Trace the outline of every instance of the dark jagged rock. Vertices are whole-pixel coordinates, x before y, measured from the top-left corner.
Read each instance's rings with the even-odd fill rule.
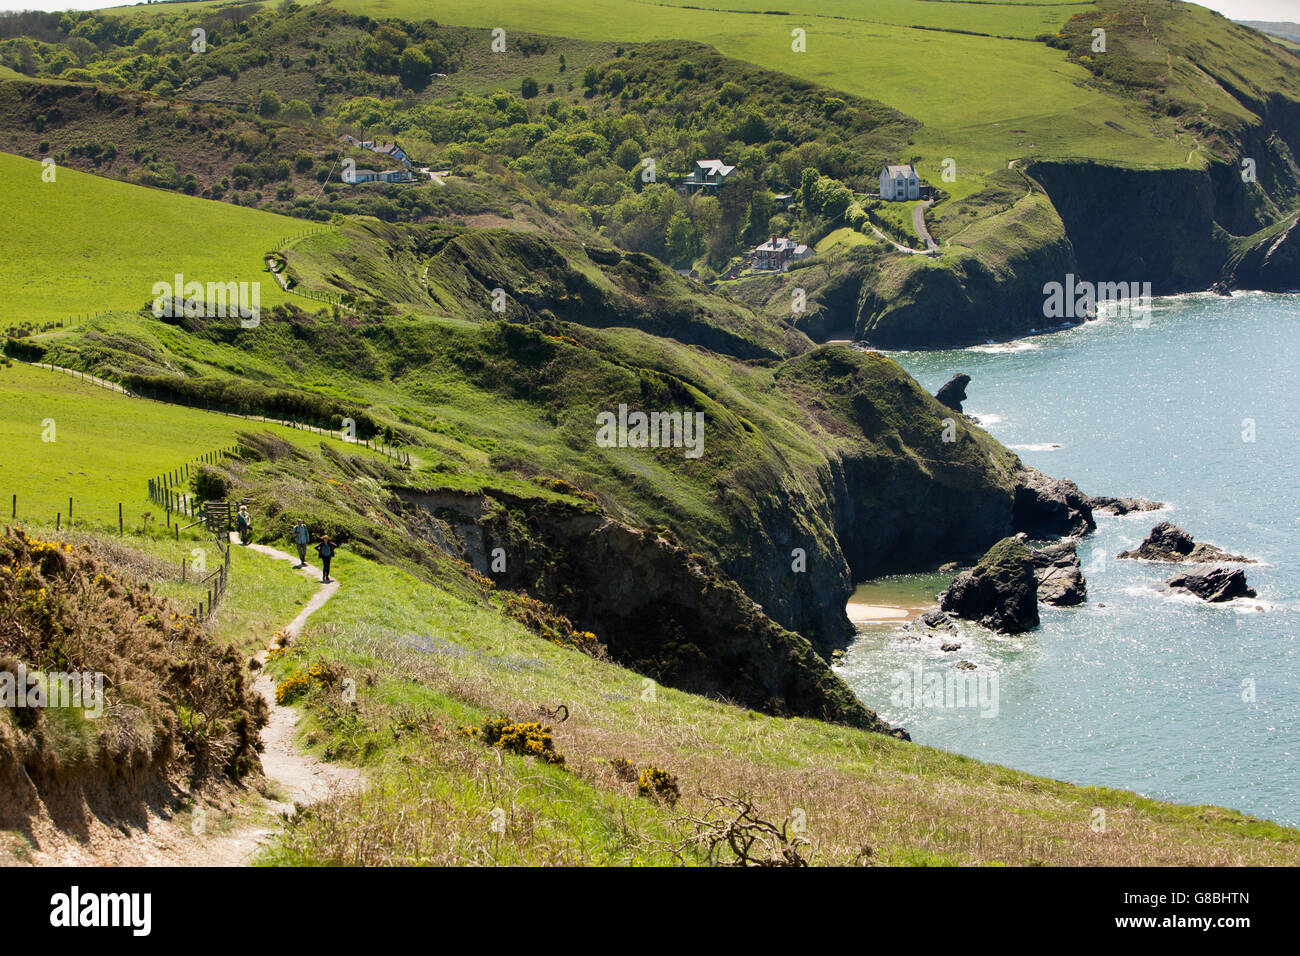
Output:
[[[1120,516],[1135,512],[1143,512],[1160,510],[1165,507],[1164,503],[1140,498],[1128,498],[1104,496],[1090,496],[1089,502],[1094,512],[1104,512]]]
[[[1195,542],[1189,534],[1168,521],[1157,524],[1138,548],[1121,552],[1116,556],[1121,559],[1139,559],[1170,562],[1209,563],[1224,562],[1255,563],[1252,559],[1225,551],[1213,545]]]
[[[944,612],[939,610],[931,610],[920,616],[919,621],[928,628],[949,631],[956,631],[956,625],[951,616]]]
[[[977,669],[977,665],[968,660],[960,660],[955,665],[957,669],[964,670],[973,670]]]
[[[1086,600],[1087,588],[1074,542],[1063,542],[1034,551],[1032,555],[1038,586],[1038,601],[1057,606],[1071,606],[1079,604]]]
[[[1089,497],[1084,495],[1073,481],[1053,478],[1031,467],[1022,465],[1013,497],[1012,518],[1014,529],[1037,539],[1080,536],[1096,529]]]
[[[941,644],[941,651],[946,652],[954,652],[961,649],[961,643],[955,642],[946,642]]]
[[[941,597],[941,609],[964,619],[975,621],[988,629],[1005,633],[1019,633],[1039,625],[1036,576],[1031,550],[1016,538],[1006,538],[996,544],[984,555],[976,566],[958,575]]]
[[[732,701],[768,714],[808,716],[910,740],[904,731],[889,724],[862,703],[805,638],[778,625],[745,592],[715,566],[653,531],[635,528],[590,508],[559,502],[540,504],[500,493],[494,497],[446,490],[433,492],[400,489],[401,499],[433,518],[440,526],[451,552],[484,574],[489,573],[489,557],[495,547],[530,556],[495,576],[501,586],[526,592],[530,597],[552,605],[582,629],[593,631],[614,661],[676,689]],[[527,506],[522,520],[513,514]]]
[[[967,398],[965,390],[972,378],[967,374],[957,373],[935,393],[936,400],[947,407],[959,413],[963,412],[962,402]]]
[[[1247,585],[1245,572],[1239,569],[1216,566],[1211,568],[1194,569],[1170,578],[1166,583],[1171,588],[1183,589],[1208,602],[1224,602],[1239,597],[1255,598],[1258,592]]]

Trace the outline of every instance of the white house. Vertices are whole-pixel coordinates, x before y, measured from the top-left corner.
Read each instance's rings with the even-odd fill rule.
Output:
[[[769,240],[755,247],[753,251],[753,269],[757,271],[785,271],[791,262],[809,258],[814,253],[811,248],[788,237],[780,237],[772,236]]]
[[[905,165],[886,165],[880,175],[880,198],[886,201],[904,201],[920,199],[920,179],[913,165],[909,164]]]
[[[717,158],[707,160],[697,160],[695,164],[696,168],[687,176],[680,180],[677,187],[678,191],[686,195],[691,195],[706,187],[718,187],[735,171],[736,166],[726,164]]]
[[[351,185],[373,182],[407,183],[416,181],[415,173],[405,169],[386,171],[379,171],[357,167],[349,180],[348,174],[344,174],[344,182]]]

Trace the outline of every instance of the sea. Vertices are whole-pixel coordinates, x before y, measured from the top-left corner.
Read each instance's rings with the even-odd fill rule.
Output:
[[[1242,293],[1231,296],[1193,295],[1154,300],[1149,318],[1106,314],[1081,326],[1008,343],[945,351],[890,353],[921,385],[934,392],[958,371],[972,376],[964,409],[1025,462],[1054,476],[1073,478],[1087,494],[1141,497],[1166,502],[1165,510],[1117,517],[1099,514],[1097,531],[1079,543],[1089,600],[1077,608],[1040,607],[1042,626],[1024,635],[1001,636],[967,625],[956,638],[892,623],[863,627],[838,670],[864,701],[892,723],[905,725],[916,742],[1077,784],[1115,787],[1182,804],[1212,804],[1300,827],[1300,406],[1300,295]],[[1160,520],[1171,520],[1197,539],[1255,559],[1245,572],[1258,597],[1214,606],[1163,587],[1178,566],[1115,559],[1119,551],[1136,546]],[[931,573],[863,582],[854,598],[860,602],[917,606],[932,601],[947,579]],[[957,651],[942,651],[941,641],[962,644]]]

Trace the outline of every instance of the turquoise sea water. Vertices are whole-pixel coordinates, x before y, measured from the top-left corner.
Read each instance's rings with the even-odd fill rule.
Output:
[[[1158,300],[1146,329],[1116,317],[1012,345],[929,353],[899,353],[893,356],[931,392],[958,371],[972,375],[965,409],[1026,462],[1052,475],[1072,478],[1089,494],[1136,496],[1165,501],[1169,510],[1118,518],[1099,514],[1097,532],[1080,543],[1090,600],[1077,610],[1042,607],[1042,627],[1026,635],[1002,637],[968,627],[957,652],[942,652],[937,637],[910,642],[899,628],[876,629],[855,641],[840,672],[869,705],[909,729],[915,741],[1070,782],[1114,786],[1181,803],[1211,803],[1300,826],[1300,472],[1300,296],[1245,294],[1232,297],[1196,296]],[[1260,598],[1219,607],[1161,591],[1160,584],[1180,566],[1114,560],[1120,550],[1137,545],[1156,522],[1167,518],[1196,537],[1260,561],[1246,571]],[[951,675],[959,658],[974,662],[988,692],[996,676],[996,706],[939,706],[905,690],[898,672]]]

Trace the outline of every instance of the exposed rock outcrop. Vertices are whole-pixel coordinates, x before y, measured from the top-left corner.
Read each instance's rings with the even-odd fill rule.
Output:
[[[947,407],[959,413],[963,412],[963,403],[967,398],[965,389],[972,379],[970,375],[962,373],[957,373],[935,393],[936,400]]]
[[[614,660],[634,670],[681,690],[729,700],[772,715],[803,715],[910,739],[904,730],[890,726],[860,702],[803,637],[780,626],[715,566],[651,531],[636,529],[592,509],[557,503],[526,502],[498,492],[491,497],[445,491],[436,493],[398,490],[401,499],[428,511],[455,535],[462,558],[503,587],[520,590],[555,607],[582,628],[593,631]],[[492,573],[489,557],[498,546],[511,556],[504,572]]]
[[[1194,569],[1172,577],[1166,582],[1169,587],[1186,590],[1207,602],[1224,602],[1239,597],[1255,598],[1258,593],[1247,584],[1245,572],[1240,569],[1213,566],[1215,567]]]
[[[1225,551],[1213,545],[1195,542],[1187,532],[1169,522],[1158,523],[1137,549],[1122,551],[1116,556],[1121,559],[1140,559],[1154,561],[1200,563],[1232,562],[1243,563],[1255,563],[1252,559]]]
[[[1094,512],[1104,512],[1119,516],[1135,512],[1143,512],[1160,510],[1165,507],[1164,503],[1140,498],[1100,496],[1089,496],[1089,502]]]
[[[1086,600],[1087,588],[1074,542],[1061,542],[1032,552],[1032,558],[1038,583],[1038,601],[1057,606],[1074,606]]]
[[[958,575],[941,597],[940,605],[942,610],[1002,633],[1018,633],[1034,628],[1039,624],[1036,575],[1031,550],[1018,538],[1005,538],[990,549],[976,566]]]
[[[1031,467],[1022,465],[1015,490],[1012,506],[1012,522],[1015,530],[1036,539],[1080,536],[1095,530],[1096,525],[1089,497],[1083,494],[1073,481],[1053,478]]]
[[[927,628],[955,633],[958,628],[950,615],[940,610],[931,610],[924,613],[917,620]]]

